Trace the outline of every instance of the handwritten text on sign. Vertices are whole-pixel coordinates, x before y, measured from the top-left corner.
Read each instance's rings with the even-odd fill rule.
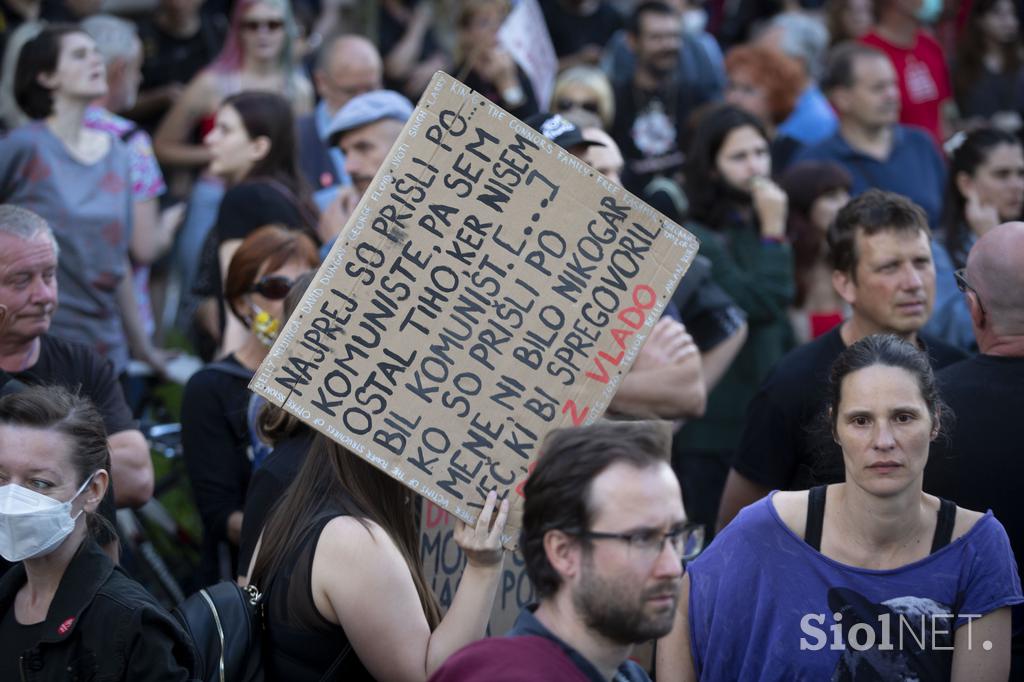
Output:
[[[553,143],[446,74],[438,73],[291,319],[252,382],[251,388],[304,420],[453,515],[473,523],[489,490],[512,494],[513,506],[504,543],[514,545],[521,508],[521,488],[543,437],[555,427],[594,421],[602,412],[698,248],[693,237]]]

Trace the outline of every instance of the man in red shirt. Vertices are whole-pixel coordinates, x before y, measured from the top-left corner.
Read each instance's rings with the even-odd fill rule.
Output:
[[[897,72],[902,105],[900,123],[921,127],[928,131],[940,148],[945,135],[947,120],[952,118],[952,93],[947,65],[941,47],[935,39],[921,28],[922,24],[934,21],[943,6],[941,0],[882,0],[878,4],[878,21],[874,28],[859,40],[886,53]]]

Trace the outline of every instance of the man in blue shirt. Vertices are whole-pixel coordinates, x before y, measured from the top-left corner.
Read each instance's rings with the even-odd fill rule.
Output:
[[[336,195],[339,189],[349,185],[351,181],[345,169],[344,155],[336,145],[330,145],[327,140],[328,129],[335,116],[347,102],[355,96],[382,88],[382,62],[376,47],[364,37],[353,35],[342,35],[326,42],[319,52],[313,75],[320,101],[312,113],[298,119],[299,162],[301,170],[314,192],[313,198],[322,211]]]
[[[830,55],[821,86],[839,115],[839,130],[835,135],[798,153],[793,161],[813,160],[838,162],[848,170],[853,179],[852,194],[856,196],[872,187],[906,196],[924,209],[930,226],[937,228],[942,210],[946,173],[944,164],[932,140],[923,130],[898,124],[900,99],[896,73],[886,55],[877,49],[859,44],[848,43],[836,47]]]

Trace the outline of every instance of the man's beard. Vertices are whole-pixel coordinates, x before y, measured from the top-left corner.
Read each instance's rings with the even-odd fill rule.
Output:
[[[580,585],[572,594],[574,608],[589,629],[612,641],[625,645],[638,643],[663,637],[673,628],[675,608],[653,616],[645,612],[650,597],[673,591],[678,599],[680,580],[666,580],[653,586],[640,588],[625,578],[617,582],[599,577],[596,572],[591,555],[584,558]]]

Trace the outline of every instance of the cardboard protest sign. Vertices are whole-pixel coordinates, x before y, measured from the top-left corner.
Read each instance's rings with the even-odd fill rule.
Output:
[[[697,239],[541,135],[449,76],[438,72],[299,305],[249,385],[253,390],[316,428],[456,517],[473,524],[489,490],[511,495],[512,509],[503,542],[511,548],[518,533],[523,485],[545,434],[556,427],[593,422],[602,413],[697,250]]]
[[[424,501],[420,532],[420,554],[426,579],[438,600],[442,610],[446,612],[450,606],[466,564],[465,555],[454,540],[455,521],[453,517],[431,503]],[[534,588],[526,573],[523,555],[518,551],[509,552],[505,557],[502,574],[488,625],[488,635],[503,635],[511,628],[520,610],[524,607],[536,601]]]

